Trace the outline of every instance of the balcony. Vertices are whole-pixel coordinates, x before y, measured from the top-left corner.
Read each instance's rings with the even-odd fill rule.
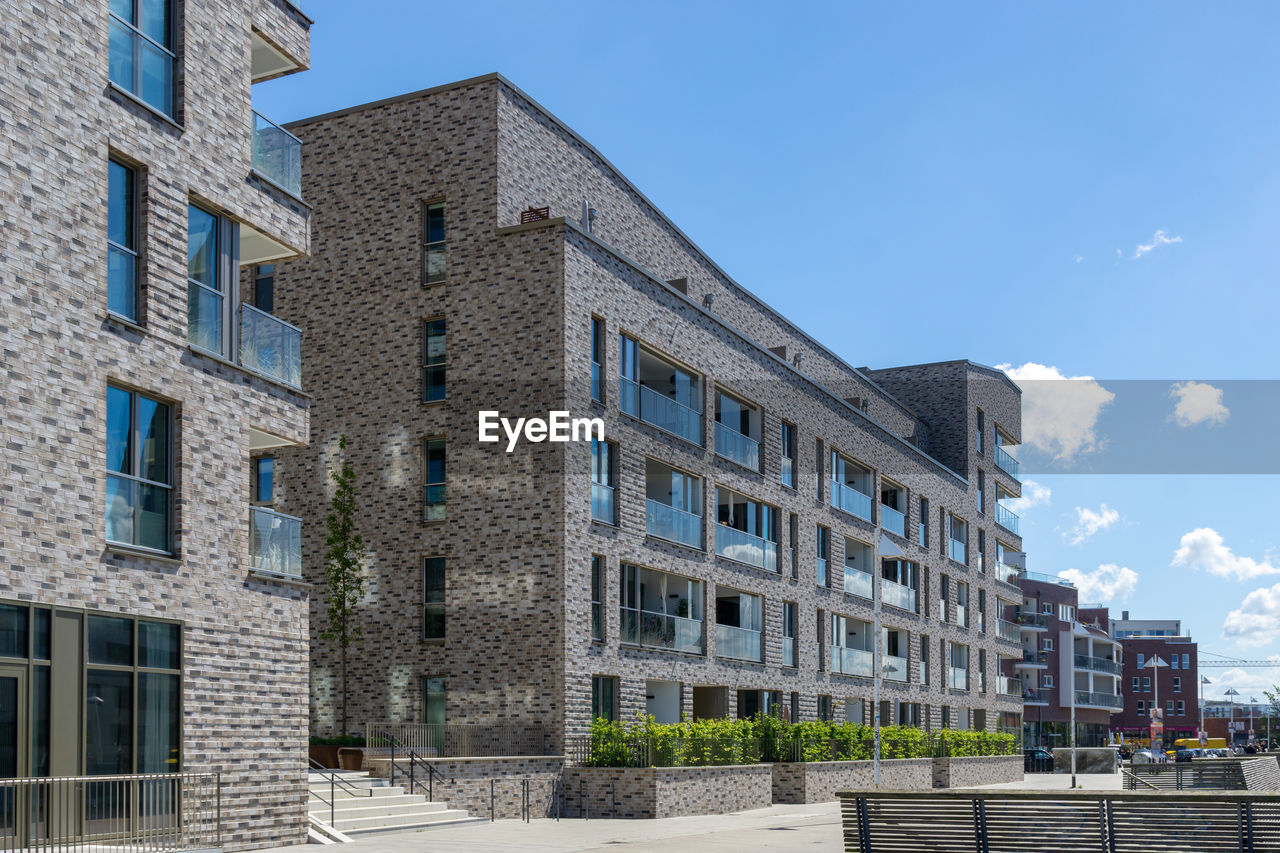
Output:
[[[872,677],[873,673],[873,652],[865,650],[837,646],[830,646],[830,664],[832,672],[855,676]]]
[[[591,503],[592,519],[610,524],[616,524],[615,487],[592,481],[591,488]]]
[[[695,548],[702,548],[703,530],[703,520],[701,516],[668,505],[649,498],[646,502],[646,532],[653,536]]]
[[[843,588],[845,593],[861,597],[870,600],[874,597],[874,579],[871,574],[846,566],[844,572],[844,579]]]
[[[1016,479],[1019,477],[1019,461],[997,444],[995,448],[995,460],[997,467]]]
[[[881,518],[881,527],[888,532],[893,533],[901,537],[905,538],[906,522],[905,514],[895,508],[885,504],[881,504],[880,508]]]
[[[629,608],[620,608],[620,643],[650,648],[697,654],[703,654],[703,621],[660,613]]]
[[[783,637],[781,651],[781,664],[784,666],[793,667],[797,666],[796,647],[794,638],[790,637]]]
[[[997,619],[997,634],[1000,639],[1016,643],[1021,643],[1021,628],[1018,624],[1002,619]]]
[[[870,521],[872,517],[872,497],[838,481],[831,481],[831,501],[833,506],[859,518]]]
[[[1019,516],[1000,503],[997,503],[995,509],[995,518],[997,523],[1015,534],[1019,534]]]
[[[1016,567],[997,562],[995,566],[994,574],[997,580],[1017,588],[1020,575],[1020,570]]]
[[[882,658],[882,677],[887,680],[904,683],[908,681],[909,666],[907,658],[885,654]]]
[[[1037,688],[1021,687],[1021,694],[1025,705],[1047,705],[1051,703],[1051,689],[1047,688]]]
[[[296,198],[301,198],[301,157],[302,143],[298,138],[253,110],[252,115],[252,168],[254,172]]]
[[[246,303],[240,305],[240,326],[239,359],[241,366],[293,388],[301,388],[301,330]]]
[[[1023,612],[1016,615],[1016,621],[1021,631],[1047,631],[1048,627],[1048,621],[1050,617],[1048,614]]]
[[[948,687],[957,690],[968,690],[968,672],[967,668],[959,667],[950,667],[948,673]]]
[[[1076,690],[1075,695],[1075,703],[1077,707],[1087,707],[1107,709],[1118,711],[1123,709],[1123,698],[1117,695]]]
[[[1113,660],[1080,654],[1074,654],[1074,668],[1078,670],[1098,672],[1115,675],[1122,675],[1122,667]]]
[[[249,550],[250,568],[255,571],[293,578],[301,578],[301,519],[260,507],[251,507],[250,512],[250,545]]]
[[[760,447],[759,442],[717,421],[715,425],[715,451],[718,455],[754,471],[759,471],[760,467],[759,457]]]
[[[881,584],[881,604],[892,606],[910,612],[916,612],[917,604],[917,590],[894,581],[882,579]]]
[[[772,572],[778,572],[777,557],[777,543],[762,538],[723,524],[716,524],[716,553],[728,559],[754,566]]]
[[[1028,668],[1047,669],[1048,665],[1048,653],[1044,651],[1028,651],[1024,650],[1020,661],[1015,659],[1015,668]]]
[[[998,676],[997,681],[997,692],[1003,697],[1022,698],[1023,690],[1019,680],[1003,676]]]
[[[755,662],[761,661],[761,632],[730,625],[716,624],[716,657]]]
[[[948,539],[948,556],[954,561],[963,564],[967,563],[967,549],[966,542],[962,540]]]
[[[660,429],[698,445],[702,444],[702,413],[680,403],[671,397],[660,394],[623,376],[620,380],[621,409]]]

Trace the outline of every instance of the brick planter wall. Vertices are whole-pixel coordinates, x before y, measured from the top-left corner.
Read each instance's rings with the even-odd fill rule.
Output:
[[[715,767],[655,768],[613,768],[569,767],[564,770],[563,810],[564,817],[580,817],[585,816],[595,818],[662,818],[688,815],[717,814],[767,807],[772,804],[772,773],[770,764]]]
[[[1024,779],[1024,757],[1020,755],[1008,756],[967,757],[934,759],[934,788],[963,788],[1016,781]]]
[[[772,765],[773,803],[793,804],[827,802],[837,799],[836,792],[855,789],[868,789],[874,787],[874,761],[838,761],[834,762],[811,762],[779,763]],[[894,790],[928,790],[932,784],[932,758],[885,760],[881,766],[882,787]]]
[[[489,818],[491,814],[494,819],[522,819],[524,781],[529,780],[529,802],[533,818],[554,816],[556,784],[563,770],[564,758],[559,756],[541,757],[497,757],[428,759],[423,762],[432,765],[443,779],[435,778],[430,792],[434,801],[447,803],[450,808],[464,809],[473,817]],[[389,759],[375,759],[370,762],[373,774],[382,778],[388,777]],[[395,782],[408,790],[409,782],[407,762],[398,761]],[[415,770],[414,783],[415,793],[428,794],[428,786],[420,766]]]

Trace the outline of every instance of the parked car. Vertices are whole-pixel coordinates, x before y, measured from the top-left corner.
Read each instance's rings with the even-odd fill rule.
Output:
[[[1191,749],[1181,749],[1176,751],[1174,758],[1177,763],[1191,762],[1195,757]]]
[[[1042,747],[1024,748],[1024,772],[1053,772],[1053,756],[1050,751]]]
[[[1147,764],[1154,763],[1156,760],[1151,751],[1144,749],[1133,751],[1131,758],[1131,762],[1135,764]]]
[[[1118,746],[1120,760],[1131,760],[1133,752],[1132,749],[1126,746]]]

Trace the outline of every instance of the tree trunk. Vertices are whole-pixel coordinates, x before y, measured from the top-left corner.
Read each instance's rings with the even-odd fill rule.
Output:
[[[341,688],[342,693],[341,698],[341,728],[339,734],[344,735],[348,734],[347,679],[347,648],[345,643],[340,642],[341,652],[340,672]]]

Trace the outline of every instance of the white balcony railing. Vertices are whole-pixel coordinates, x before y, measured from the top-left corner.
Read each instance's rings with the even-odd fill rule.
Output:
[[[294,388],[301,388],[301,330],[246,303],[241,303],[240,319],[239,361],[245,367]]]
[[[696,548],[702,548],[703,528],[703,520],[701,516],[668,505],[649,498],[646,502],[646,530],[650,535]]]
[[[872,677],[873,673],[873,652],[834,645],[830,647],[831,671],[849,675]]]
[[[832,480],[831,485],[831,500],[833,506],[851,514],[869,521],[872,517],[872,500],[870,496],[838,481]]]
[[[291,133],[267,119],[253,110],[252,143],[252,166],[255,171],[295,197],[301,197],[301,141]]]
[[[283,576],[301,578],[301,519],[260,507],[251,507],[250,512],[250,567],[254,570]]]
[[[1074,668],[1080,670],[1099,672],[1116,675],[1122,674],[1122,667],[1113,660],[1081,654],[1074,654]]]
[[[881,517],[881,527],[885,530],[905,538],[906,522],[905,514],[893,507],[881,503],[880,509]]]
[[[665,431],[699,445],[702,445],[702,413],[682,404],[670,397],[658,393],[627,378],[620,378],[621,409]]]
[[[777,572],[777,543],[722,524],[716,524],[716,553],[727,558],[773,572]]]
[[[997,503],[995,516],[997,523],[1016,534],[1019,534],[1019,525],[1020,519],[1018,515],[1000,503]]]
[[[760,468],[759,455],[760,446],[759,442],[717,421],[715,427],[715,452],[719,455],[757,472]]]
[[[620,608],[620,643],[698,654],[703,653],[703,621],[666,614],[629,608]]]
[[[1123,708],[1123,699],[1118,695],[1085,691],[1075,691],[1075,697],[1076,705],[1119,710]]]
[[[761,632],[730,625],[716,624],[716,657],[730,658],[748,661],[761,661]]]
[[[916,613],[917,601],[917,591],[905,585],[890,580],[881,580],[881,600],[883,604]]]
[[[843,588],[845,593],[858,596],[867,599],[872,599],[874,594],[874,580],[871,574],[846,566],[844,572]]]
[[[884,655],[882,658],[882,677],[887,680],[899,682],[907,682],[909,671],[908,660],[904,657],[889,655]]]

